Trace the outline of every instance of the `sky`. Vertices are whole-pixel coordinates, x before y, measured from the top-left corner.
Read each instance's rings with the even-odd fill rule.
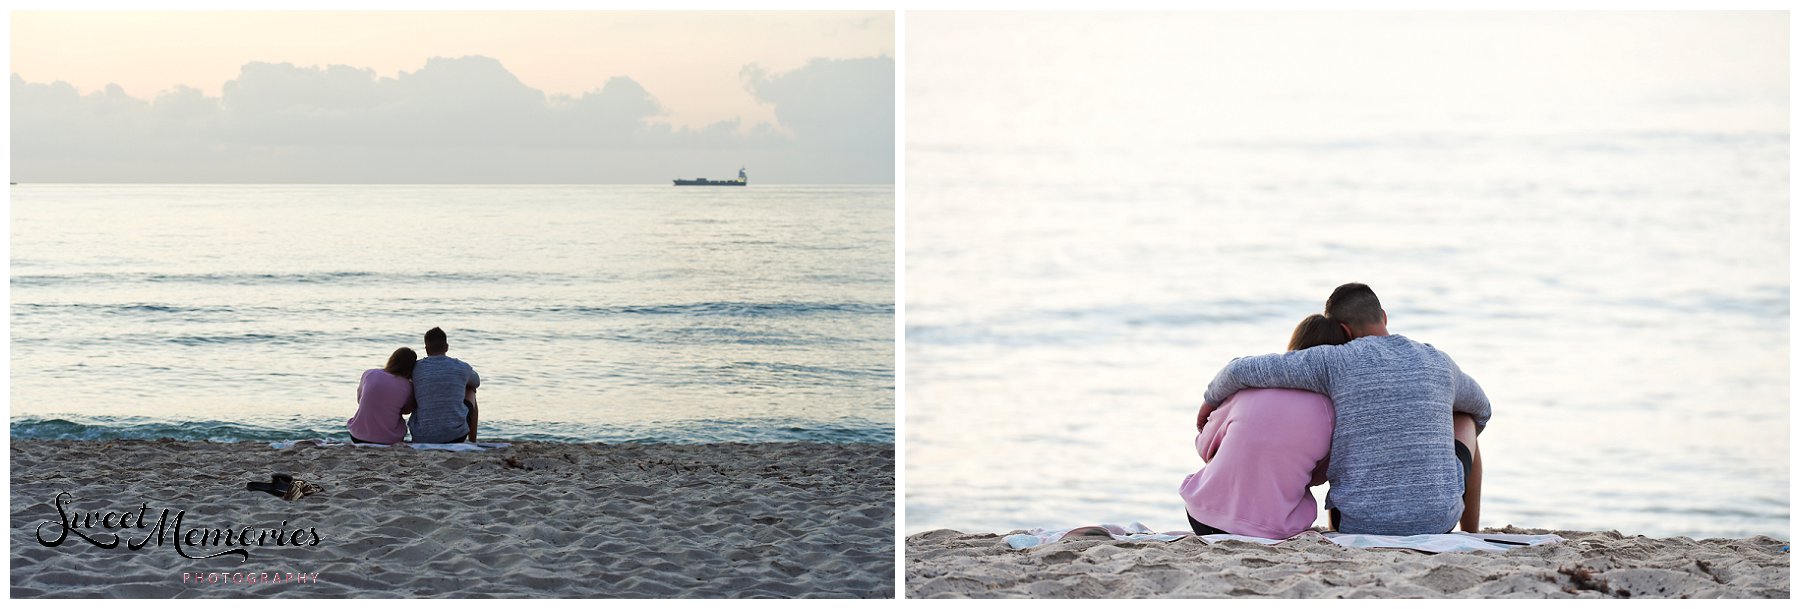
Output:
[[[978,12],[908,14],[907,145],[913,147],[967,141],[971,127],[983,131],[979,140],[1026,148],[1041,146],[1140,150],[1149,145],[1252,140],[1375,137],[1424,133],[1526,135],[1582,129],[1599,131],[1670,130],[1739,133],[1785,133],[1789,123],[1788,16],[1782,12],[1710,11],[1664,12],[1369,12],[1032,13],[997,16]],[[1010,91],[1055,89],[1028,104],[1014,103]],[[956,120],[932,120],[954,110]]]
[[[893,181],[894,18],[888,12],[172,12],[14,12],[11,20],[13,180],[27,182],[339,182],[656,183],[675,177],[731,177],[744,165],[755,183],[884,183]]]

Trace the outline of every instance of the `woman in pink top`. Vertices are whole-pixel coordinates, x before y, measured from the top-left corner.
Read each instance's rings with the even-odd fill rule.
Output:
[[[403,417],[416,409],[410,378],[418,358],[413,349],[402,347],[394,352],[384,368],[367,370],[362,375],[358,388],[358,410],[348,422],[349,433],[353,442],[364,443],[395,444],[404,441],[407,430]]]
[[[1317,506],[1309,487],[1324,483],[1334,421],[1333,405],[1325,395],[1291,389],[1251,389],[1238,392],[1210,412],[1204,409],[1198,414],[1196,448],[1207,466],[1186,478],[1180,488],[1191,528],[1196,535],[1231,534],[1283,540],[1309,528],[1317,517]],[[1302,321],[1291,336],[1289,351],[1325,344],[1342,344],[1349,341],[1341,326],[1316,313]]]

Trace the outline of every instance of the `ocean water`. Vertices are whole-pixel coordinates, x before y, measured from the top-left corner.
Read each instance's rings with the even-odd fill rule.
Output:
[[[950,528],[974,533],[1137,521],[1160,530],[1185,530],[1178,484],[1203,464],[1194,452],[1192,422],[1208,381],[1233,357],[1281,351],[1294,326],[1342,282],[1364,281],[1382,297],[1393,332],[1435,345],[1481,383],[1493,404],[1493,420],[1479,439],[1485,463],[1482,523],[1667,536],[1790,536],[1790,224],[1784,15],[1771,87],[1716,82],[1758,62],[1729,54],[1767,24],[1738,15],[1656,22],[1656,27],[1719,43],[1726,70],[1683,70],[1619,23],[1497,15],[1480,23],[1455,16],[1032,15],[1007,17],[1004,30],[990,28],[992,15],[921,15],[909,22],[906,248],[905,531]],[[1539,59],[1458,46],[1513,36],[1570,52]],[[1397,52],[1377,63],[1362,50],[1421,37],[1441,42],[1428,53]],[[1590,75],[1586,89],[1533,88],[1563,67]],[[1470,59],[1468,76],[1419,68],[1445,56]],[[1637,73],[1596,58],[1641,54]],[[1332,37],[1365,42],[1334,47]]]
[[[28,185],[11,186],[11,437],[261,440],[340,434],[354,410],[358,377],[404,345],[423,354],[422,333],[435,325],[447,331],[453,355],[480,372],[483,438],[607,442],[892,442],[894,426],[894,189],[890,186],[754,186],[721,190],[658,186]]]

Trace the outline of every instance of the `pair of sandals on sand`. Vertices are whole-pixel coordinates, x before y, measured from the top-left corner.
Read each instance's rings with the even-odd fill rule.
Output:
[[[248,482],[245,490],[265,492],[280,498],[291,501],[307,495],[322,492],[323,488],[317,484],[309,481],[297,479],[288,474],[278,473],[271,475],[271,482]]]

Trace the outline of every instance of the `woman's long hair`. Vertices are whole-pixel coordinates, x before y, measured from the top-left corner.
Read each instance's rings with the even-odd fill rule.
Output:
[[[1296,327],[1288,345],[1288,350],[1293,351],[1321,345],[1339,345],[1349,342],[1349,337],[1339,323],[1320,314],[1312,314],[1306,318]]]
[[[401,347],[394,352],[388,361],[383,370],[391,374],[405,378],[411,379],[415,365],[418,359],[415,351],[406,347]]]

